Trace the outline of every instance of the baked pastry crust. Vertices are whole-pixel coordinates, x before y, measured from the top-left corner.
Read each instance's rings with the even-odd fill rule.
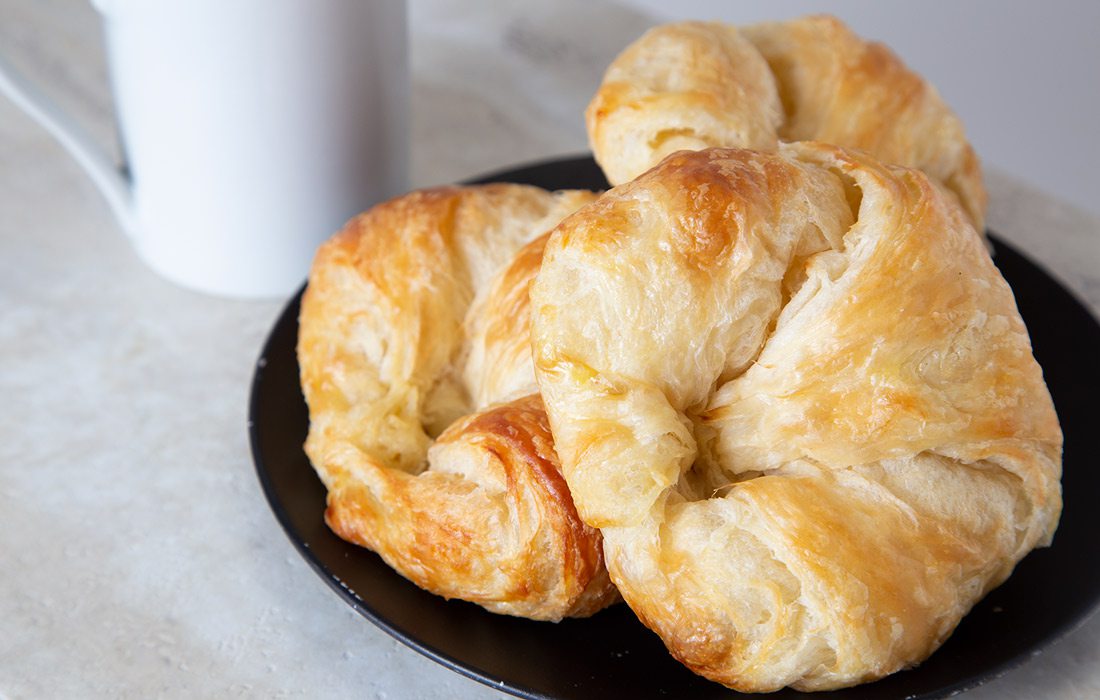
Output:
[[[740,27],[720,23],[686,22],[655,27],[627,48],[613,61],[586,112],[589,139],[597,160],[613,186],[631,180],[677,150],[719,146],[774,150],[778,141],[814,140],[867,151],[882,161],[923,170],[957,196],[978,230],[983,232],[986,197],[979,162],[964,133],[963,126],[934,89],[883,44],[864,41],[833,16],[811,16],[793,20]]]
[[[306,452],[328,490],[327,524],[342,538],[374,550],[402,575],[436,594],[475,602],[494,612],[548,620],[590,615],[618,598],[603,565],[600,533],[579,520],[558,466],[551,435],[533,377],[529,348],[528,285],[537,270],[545,237],[515,252],[596,195],[577,191],[553,193],[517,184],[418,191],[378,206],[355,219],[318,250],[301,307],[298,350],[303,391],[311,412]]]
[[[608,569],[628,604],[682,662],[706,677],[743,691],[830,689],[872,680],[922,661],[948,637],[963,615],[1034,547],[1050,543],[1060,513],[1061,431],[1011,291],[959,206],[917,170],[883,165],[864,153],[822,144],[781,144],[775,154],[731,149],[681,152],[566,219],[553,231],[532,295],[534,363],[565,475],[583,521],[603,529]]]

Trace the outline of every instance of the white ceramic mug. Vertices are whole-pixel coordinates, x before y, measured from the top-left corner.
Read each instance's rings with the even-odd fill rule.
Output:
[[[286,295],[303,281],[316,246],[352,215],[407,187],[408,81],[406,7],[400,0],[94,0],[103,17],[109,69],[125,163],[121,169],[33,87],[0,62],[0,87],[58,138],[100,187],[144,261],[164,276],[190,288],[227,296],[262,297]]]

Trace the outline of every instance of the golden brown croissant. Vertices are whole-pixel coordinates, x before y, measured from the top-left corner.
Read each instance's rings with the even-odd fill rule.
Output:
[[[629,181],[675,151],[720,146],[773,150],[778,141],[814,140],[865,150],[884,162],[922,169],[958,197],[978,230],[983,232],[986,197],[979,164],[960,123],[931,85],[909,69],[885,45],[863,41],[836,18],[826,16],[811,17],[739,28],[721,23],[688,22],[654,27],[613,60],[586,113],[589,139],[598,162],[613,185]]]
[[[419,191],[378,206],[355,219],[317,252],[301,307],[298,351],[303,391],[311,412],[306,451],[328,490],[327,524],[341,537],[374,550],[401,574],[432,592],[475,602],[494,612],[549,620],[592,614],[618,598],[603,565],[600,533],[579,520],[553,451],[552,439],[533,377],[529,347],[528,287],[540,260],[544,238],[534,241],[513,260],[517,250],[596,195],[577,191],[553,193],[517,184]]]
[[[918,663],[938,647],[977,600],[1005,579],[1029,549],[1050,543],[1060,513],[1061,431],[1011,291],[957,204],[917,170],[882,165],[867,155],[822,144],[796,143],[769,154],[728,148],[676,153],[631,183],[615,188],[561,223],[553,233],[531,294],[535,367],[565,475],[583,521],[602,529],[608,569],[628,605],[695,672],[739,690],[829,689],[868,681]]]

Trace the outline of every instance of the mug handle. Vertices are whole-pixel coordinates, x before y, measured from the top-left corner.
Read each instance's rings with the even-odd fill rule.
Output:
[[[53,136],[84,170],[103,195],[111,209],[128,235],[134,236],[131,182],[129,175],[125,168],[116,166],[103,148],[96,144],[86,132],[34,85],[23,77],[4,57],[0,55],[0,91]]]

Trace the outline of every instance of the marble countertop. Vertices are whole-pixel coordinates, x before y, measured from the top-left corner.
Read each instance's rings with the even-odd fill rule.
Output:
[[[247,396],[255,358],[284,301],[236,302],[192,293],[162,280],[139,262],[92,184],[52,139],[5,100],[0,99],[0,396],[0,698],[297,697],[320,698],[500,698],[499,692],[457,675],[400,644],[353,612],[297,555],[267,506],[254,475],[246,431]],[[427,0],[412,3],[413,138],[412,173],[414,186],[452,181],[507,165],[586,150],[580,113],[611,55],[653,21],[614,3],[543,3],[518,9],[516,3]],[[48,85],[58,101],[107,144],[114,138],[96,15],[80,0],[0,0],[0,51]],[[990,227],[1045,266],[1100,314],[1100,221],[1010,174],[990,171]],[[966,694],[978,698],[1100,698],[1100,618],[1095,618],[1014,671]]]

